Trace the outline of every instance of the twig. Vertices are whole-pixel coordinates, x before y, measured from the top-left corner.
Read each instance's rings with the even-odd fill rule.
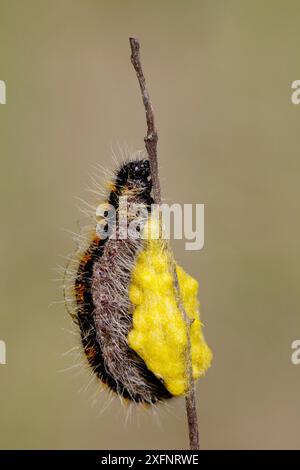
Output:
[[[140,44],[136,38],[129,38],[131,49],[131,61],[136,73],[140,87],[146,115],[147,127],[147,134],[144,140],[150,164],[152,183],[153,188],[154,202],[159,205],[161,204],[161,192],[158,165],[157,149],[158,135],[155,124],[154,114],[141,63],[140,54]],[[188,422],[189,432],[190,450],[199,450],[199,439],[197,414],[194,381],[192,372],[191,349],[190,332],[191,322],[184,308],[180,292],[180,288],[176,268],[175,260],[172,257],[173,283],[178,307],[186,324],[187,330],[188,345],[187,350],[187,365],[188,391],[186,395],[186,409]]]
[[[137,39],[133,38],[129,38],[131,49],[131,61],[134,68],[135,69],[140,87],[146,114],[147,128],[147,134],[144,139],[147,152],[149,158],[152,181],[154,199],[157,204],[161,204],[161,195],[160,182],[158,170],[157,148],[158,136],[155,125],[154,114],[149,94],[147,89],[140,58],[140,45]]]

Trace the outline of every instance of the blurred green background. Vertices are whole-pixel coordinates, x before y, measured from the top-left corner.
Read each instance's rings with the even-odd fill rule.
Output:
[[[7,365],[0,365],[0,449],[72,448],[129,449],[147,448],[172,449],[188,447],[184,401],[177,399],[153,412],[141,409],[125,410],[117,398],[106,408],[110,398],[94,384],[87,387],[91,374],[85,366],[75,366],[81,359],[64,353],[79,344],[78,337],[68,333],[72,328],[63,304],[61,290],[54,267],[66,264],[62,257],[75,250],[75,244],[63,228],[78,231],[78,220],[82,220],[75,196],[87,199],[88,174],[93,163],[114,167],[110,147],[125,142],[137,149],[143,148],[145,120],[138,84],[129,59],[128,37],[133,34],[141,40],[144,67],[155,109],[160,138],[159,151],[163,190],[166,202],[205,203],[205,248],[198,252],[185,251],[183,241],[174,244],[177,259],[199,282],[206,338],[214,353],[213,366],[199,383],[197,389],[201,442],[203,448],[299,448],[300,392],[300,366],[291,365],[291,342],[300,337],[299,292],[300,229],[299,210],[300,185],[299,132],[300,107],[291,104],[291,83],[300,76],[298,54],[300,5],[298,1],[255,0],[139,1],[62,0],[0,0],[0,79],[7,83],[7,104],[0,106],[1,269],[0,280],[0,336],[7,344]]]

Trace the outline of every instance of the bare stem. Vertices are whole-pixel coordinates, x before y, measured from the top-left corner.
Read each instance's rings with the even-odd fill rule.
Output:
[[[153,108],[151,103],[149,94],[147,89],[140,58],[140,45],[137,39],[133,38],[129,38],[131,49],[131,61],[136,73],[140,87],[146,115],[147,127],[147,134],[144,139],[147,152],[149,158],[153,189],[154,199],[157,204],[161,204],[161,195],[160,182],[158,168],[157,148],[158,136],[155,124]]]
[[[146,115],[147,129],[147,133],[144,139],[150,165],[154,199],[155,204],[161,204],[161,191],[158,164],[157,150],[158,134],[156,129],[153,109],[148,90],[147,90],[145,78],[142,67],[140,55],[140,44],[136,38],[129,38],[131,49],[131,61],[136,73],[140,87]],[[192,371],[190,329],[192,323],[187,314],[184,307],[181,296],[175,261],[172,256],[172,265],[173,283],[178,307],[186,324],[187,328],[188,345],[187,350],[187,365],[188,389],[186,396],[186,408],[189,431],[190,450],[199,450],[199,439],[198,424],[194,381]]]

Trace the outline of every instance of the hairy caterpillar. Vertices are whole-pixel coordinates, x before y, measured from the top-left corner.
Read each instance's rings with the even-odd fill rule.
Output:
[[[76,306],[76,311],[73,317],[80,330],[82,344],[87,360],[93,371],[108,387],[121,396],[137,402],[152,404],[185,393],[187,385],[185,374],[184,351],[186,347],[186,332],[184,323],[178,311],[174,295],[171,276],[168,270],[168,253],[162,240],[145,240],[128,235],[126,239],[115,237],[102,238],[95,232],[90,244],[81,257],[75,276],[74,287]],[[136,203],[145,205],[151,220],[152,188],[149,163],[147,159],[128,161],[120,166],[111,184],[107,202],[115,208],[117,216],[115,229],[118,236],[119,224],[119,201],[121,196],[126,196],[129,210]],[[193,373],[196,379],[210,366],[211,353],[203,338],[198,312],[197,289],[198,283],[177,266],[180,283],[187,312],[193,321],[191,332]],[[137,217],[133,211],[131,218]],[[145,229],[152,227],[146,224]]]

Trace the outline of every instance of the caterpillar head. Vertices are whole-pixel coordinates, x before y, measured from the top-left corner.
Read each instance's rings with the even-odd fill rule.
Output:
[[[116,177],[116,191],[119,197],[121,195],[126,191],[127,194],[133,193],[136,198],[139,194],[143,194],[143,197],[147,196],[149,197],[151,192],[152,186],[149,160],[143,159],[144,160],[131,161],[124,164],[121,167],[118,171]]]

